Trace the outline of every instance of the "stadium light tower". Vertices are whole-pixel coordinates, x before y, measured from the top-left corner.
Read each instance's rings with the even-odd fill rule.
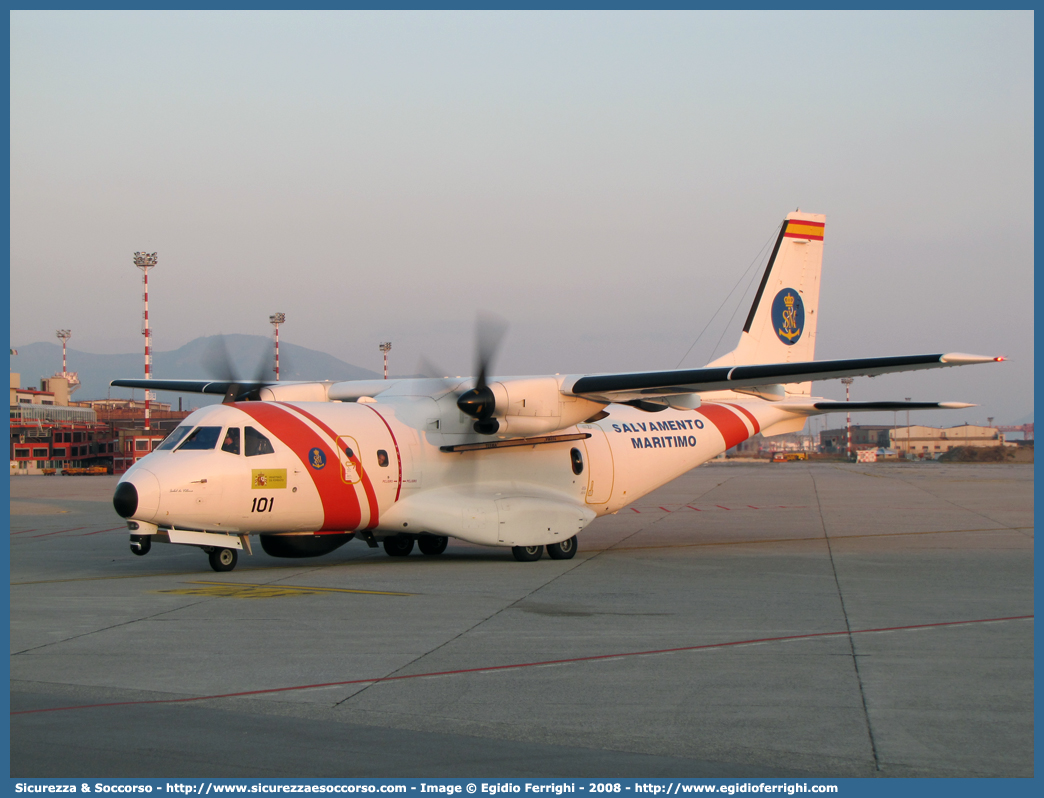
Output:
[[[382,351],[384,359],[384,379],[388,380],[388,353],[392,347],[392,342],[380,342],[379,347],[380,351]]]
[[[276,382],[280,380],[279,351],[279,325],[285,322],[285,313],[277,313],[270,316],[270,323],[275,327],[275,365],[274,369]]]
[[[143,297],[144,307],[142,332],[145,338],[145,379],[149,380],[152,376],[152,351],[151,331],[149,323],[148,304],[148,270],[156,266],[158,261],[157,253],[135,252],[134,257],[135,266],[143,271]],[[151,391],[145,390],[145,409],[144,428],[145,432],[150,432],[150,407]]]

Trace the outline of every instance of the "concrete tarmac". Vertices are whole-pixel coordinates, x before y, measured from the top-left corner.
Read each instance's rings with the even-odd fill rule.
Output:
[[[994,464],[710,463],[586,529],[574,560],[516,563],[509,552],[451,542],[444,556],[392,558],[355,540],[322,559],[278,560],[256,550],[231,573],[215,574],[198,548],[158,545],[144,558],[129,553],[126,528],[110,506],[115,477],[11,477],[11,774],[16,777],[389,776],[763,777],[1033,776],[1033,465]]]

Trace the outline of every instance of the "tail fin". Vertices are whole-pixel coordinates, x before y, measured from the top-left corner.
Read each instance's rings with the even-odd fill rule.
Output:
[[[745,323],[737,347],[707,366],[722,366],[809,361],[814,359],[816,328],[825,223],[825,215],[797,212],[787,214]],[[804,386],[790,385],[787,392],[809,393]]]

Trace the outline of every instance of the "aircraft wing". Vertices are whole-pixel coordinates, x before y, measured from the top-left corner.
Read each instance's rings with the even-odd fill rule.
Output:
[[[252,380],[230,381],[143,379],[116,379],[109,384],[114,387],[140,388],[151,391],[171,391],[176,392],[226,395],[234,387],[233,399],[237,401],[250,398],[256,398],[260,389],[277,383]]]
[[[216,394],[221,395],[225,394],[231,385],[235,384],[245,390],[256,390],[268,384],[267,382],[247,381],[179,380],[148,379],[117,379],[110,382],[111,387],[122,387],[190,393]]]
[[[669,371],[594,375],[579,377],[571,386],[565,385],[566,393],[611,402],[684,394],[860,376],[875,376],[881,374],[1001,361],[1005,358],[953,353],[886,357],[731,366]]]

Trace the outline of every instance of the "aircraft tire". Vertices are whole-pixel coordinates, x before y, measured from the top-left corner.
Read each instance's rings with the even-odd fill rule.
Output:
[[[143,556],[149,552],[151,548],[151,536],[144,535],[138,536],[139,535],[131,536],[130,543],[130,549],[132,553],[138,556]]]
[[[420,535],[417,541],[419,550],[425,555],[432,556],[441,555],[446,549],[448,545],[448,537],[444,536],[426,535]]]
[[[547,553],[551,559],[560,560],[567,560],[574,557],[578,548],[577,537],[573,537],[555,544],[551,544],[547,545]]]
[[[515,559],[520,562],[531,562],[539,560],[543,554],[544,546],[513,546],[512,552]]]
[[[404,557],[409,555],[412,551],[414,547],[414,542],[413,538],[405,535],[396,535],[384,538],[383,545],[385,551],[389,556],[398,557]]]
[[[214,548],[208,555],[209,561],[213,570],[217,572],[223,572],[232,571],[235,567],[237,563],[238,555],[236,550],[224,548]]]

